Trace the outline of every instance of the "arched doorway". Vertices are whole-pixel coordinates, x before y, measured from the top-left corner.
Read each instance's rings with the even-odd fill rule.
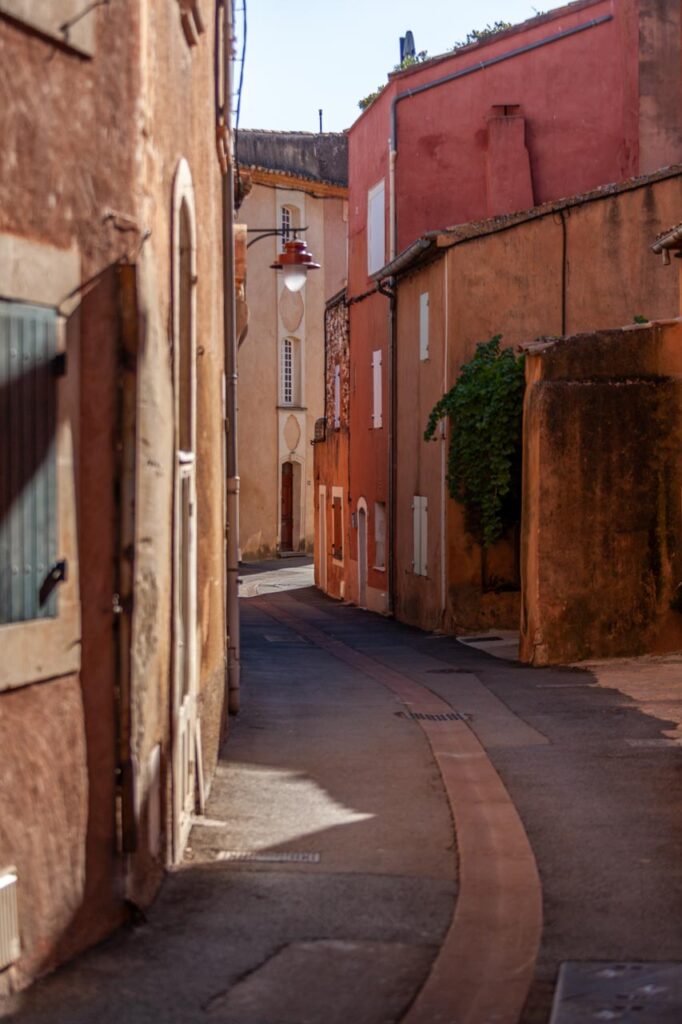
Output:
[[[367,579],[368,569],[367,546],[367,509],[364,499],[360,499],[358,503],[357,519],[358,523],[358,602],[361,607],[366,607],[367,601]]]
[[[281,512],[280,535],[280,550],[286,552],[293,551],[293,464],[285,461],[282,465],[281,480]]]
[[[172,789],[173,795],[173,863],[181,860],[188,837],[195,805],[197,659],[197,580],[196,472],[196,229],[192,181],[188,163],[183,159],[178,166],[174,182],[172,231],[173,373],[175,414],[174,433],[175,437],[173,559]]]

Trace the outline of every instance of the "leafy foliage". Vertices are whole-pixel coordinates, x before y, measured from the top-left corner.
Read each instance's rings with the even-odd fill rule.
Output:
[[[462,367],[457,383],[440,399],[431,412],[424,435],[425,440],[433,439],[440,420],[449,416],[451,429],[448,458],[448,485],[450,495],[465,506],[468,530],[485,546],[491,546],[503,533],[506,527],[519,522],[521,499],[521,437],[524,384],[524,356],[516,357],[512,349],[500,347],[501,335],[496,335],[487,342],[478,344],[473,359]]]
[[[424,50],[419,52],[414,56],[408,55],[399,63],[394,66],[393,72],[401,71],[408,67],[422,63],[429,59],[428,53]],[[376,90],[369,94],[365,97],[358,101],[358,105],[361,110],[364,110],[374,102],[385,88],[385,83],[378,86]]]
[[[465,40],[456,42],[453,49],[457,49],[461,47],[480,42],[493,35],[513,27],[512,23],[500,20],[493,22],[493,25],[487,24],[483,29],[475,29],[468,33]]]

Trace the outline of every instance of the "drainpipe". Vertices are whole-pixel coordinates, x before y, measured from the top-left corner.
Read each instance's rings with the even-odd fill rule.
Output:
[[[394,134],[388,141],[389,157],[389,251],[391,260],[395,259],[397,243],[396,235],[397,223],[397,218],[395,204],[395,171],[397,151],[394,147]]]
[[[395,429],[397,400],[396,387],[396,303],[395,280],[390,278],[387,283],[377,281],[377,290],[389,300],[388,357],[388,386],[389,398],[388,443],[389,460],[388,473],[388,534],[389,540],[388,549],[387,574],[388,614],[393,615],[395,608],[395,526],[396,519],[395,507],[396,433]]]
[[[138,315],[135,265],[122,264],[117,269],[119,332],[118,342],[116,503],[117,507],[116,538],[115,589],[113,608],[116,638],[117,685],[119,794],[120,801],[119,840],[121,852],[126,855],[134,854],[138,845],[138,826],[135,795],[137,769],[132,744],[132,625],[134,590],[135,520],[136,443]]]
[[[234,170],[232,149],[233,145],[231,118],[233,30],[233,0],[222,0],[223,18],[222,60],[223,64],[223,126],[225,131],[222,185],[223,261],[223,329],[226,393],[225,397],[226,465],[226,589],[228,645],[227,658],[228,691],[227,698],[228,713],[235,715],[240,711],[240,628],[238,599],[239,487],[237,433],[237,348],[234,241]]]
[[[447,420],[443,419],[440,426],[441,434],[441,504],[440,543],[441,563],[440,567],[441,603],[441,628],[445,626],[447,603],[447,571],[446,554],[447,532],[447,486],[446,482],[447,454]],[[449,373],[448,348],[449,326],[449,276],[448,272],[449,256],[449,250],[446,249],[443,260],[443,292],[444,316],[443,339],[443,394],[447,394]]]
[[[397,245],[397,206],[395,200],[395,166],[398,150],[398,133],[397,106],[400,102],[463,77],[484,71],[488,68],[599,26],[613,20],[613,14],[606,14],[570,28],[562,30],[544,38],[502,53],[399,93],[393,97],[391,104],[391,134],[389,142],[390,161],[389,166],[389,201],[391,208],[390,236],[393,245]],[[392,250],[392,258],[396,255]]]
[[[567,252],[567,231],[566,210],[562,209],[559,211],[562,229],[562,275],[561,298],[561,332],[562,336],[566,336],[567,326],[567,277],[568,273]]]

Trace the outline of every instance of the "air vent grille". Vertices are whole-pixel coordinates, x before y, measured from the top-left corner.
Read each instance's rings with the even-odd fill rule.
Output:
[[[18,881],[16,870],[10,867],[0,871],[0,971],[17,960],[20,954],[19,924],[17,895]]]

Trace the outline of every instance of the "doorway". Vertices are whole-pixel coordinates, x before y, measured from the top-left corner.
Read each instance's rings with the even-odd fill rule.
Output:
[[[172,756],[173,830],[172,859],[175,864],[182,859],[195,809],[197,654],[197,579],[196,472],[196,248],[192,182],[188,165],[183,159],[178,167],[174,189],[173,248],[173,374],[175,405],[174,443],[175,453],[173,513],[173,595]]]
[[[293,548],[293,464],[285,461],[282,465],[281,484],[281,514],[280,537],[280,551],[291,552]]]
[[[363,499],[358,504],[358,602],[361,607],[366,607],[367,599],[367,511]]]

